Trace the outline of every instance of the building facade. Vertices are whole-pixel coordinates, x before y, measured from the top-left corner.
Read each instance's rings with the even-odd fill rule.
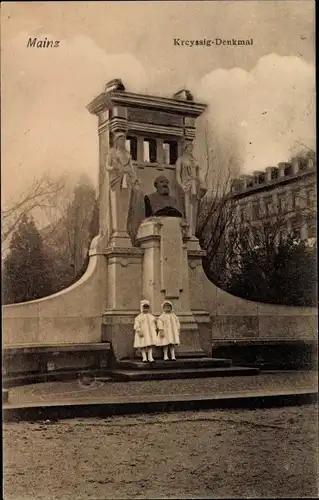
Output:
[[[236,224],[249,224],[252,232],[257,234],[261,224],[267,219],[272,222],[273,227],[278,226],[278,232],[276,236],[278,241],[288,235],[303,240],[316,239],[316,160],[314,155],[308,155],[301,158],[296,158],[289,162],[279,163],[277,167],[268,167],[263,171],[256,171],[251,175],[243,175],[233,182],[230,198],[236,212]],[[231,226],[228,231],[232,230]]]

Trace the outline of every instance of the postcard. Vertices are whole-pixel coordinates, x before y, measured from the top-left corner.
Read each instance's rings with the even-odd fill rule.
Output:
[[[136,1],[3,2],[1,7],[2,207],[2,385],[4,453],[4,499],[9,500],[85,500],[175,498],[308,498],[317,496],[317,260],[315,62],[315,3],[311,0]]]

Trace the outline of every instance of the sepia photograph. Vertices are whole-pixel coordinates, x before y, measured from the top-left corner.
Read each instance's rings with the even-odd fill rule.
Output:
[[[316,161],[315,0],[211,0],[105,1],[10,1],[1,3],[1,220],[3,500],[224,499],[318,498],[317,180]]]

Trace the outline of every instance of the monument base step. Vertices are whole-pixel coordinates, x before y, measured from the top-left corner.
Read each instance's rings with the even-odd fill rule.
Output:
[[[181,348],[176,348],[176,356],[178,359],[181,358],[195,359],[202,358],[206,358],[211,355],[202,350],[197,350],[193,349],[189,350]],[[162,360],[163,358],[163,352],[162,348],[157,347],[153,347],[153,356],[155,360]],[[141,361],[141,355],[137,351],[134,357],[134,358],[130,357],[126,358],[124,358],[120,361],[130,361],[134,359],[134,361]]]
[[[192,378],[215,377],[238,376],[250,376],[259,374],[260,370],[256,368],[229,366],[220,366],[222,367],[217,367],[177,369],[152,369],[144,370],[114,369],[107,374],[115,380],[122,381],[137,381],[156,380],[183,379]]]
[[[186,350],[181,348],[177,348],[176,350],[176,354],[177,358],[207,358],[207,353],[204,352],[206,351],[200,350]],[[160,350],[160,359],[162,359],[162,350]]]
[[[144,362],[138,358],[138,360],[132,359],[119,361],[117,365],[118,369],[141,370],[167,370],[186,369],[207,368],[230,367],[232,364],[232,359],[200,357],[199,358],[193,357],[179,357],[175,360],[164,361],[163,359],[156,359],[154,363]]]

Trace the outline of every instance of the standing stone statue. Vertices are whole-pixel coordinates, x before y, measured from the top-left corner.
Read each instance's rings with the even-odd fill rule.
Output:
[[[126,238],[129,232],[128,223],[128,218],[131,200],[131,196],[132,192],[139,190],[140,184],[132,160],[130,153],[126,149],[125,144],[126,140],[126,136],[124,132],[120,132],[114,135],[114,142],[113,146],[110,150],[107,158],[105,167],[108,178],[107,187],[108,185],[108,201],[107,205],[109,221],[108,225],[111,237]]]
[[[191,236],[195,235],[196,229],[198,205],[200,199],[207,193],[207,187],[205,181],[200,176],[200,169],[198,164],[193,155],[193,145],[192,141],[185,141],[184,151],[181,156],[177,159],[176,166],[176,180],[178,185],[181,189],[183,194],[184,202],[185,217],[190,229],[189,230]]]

